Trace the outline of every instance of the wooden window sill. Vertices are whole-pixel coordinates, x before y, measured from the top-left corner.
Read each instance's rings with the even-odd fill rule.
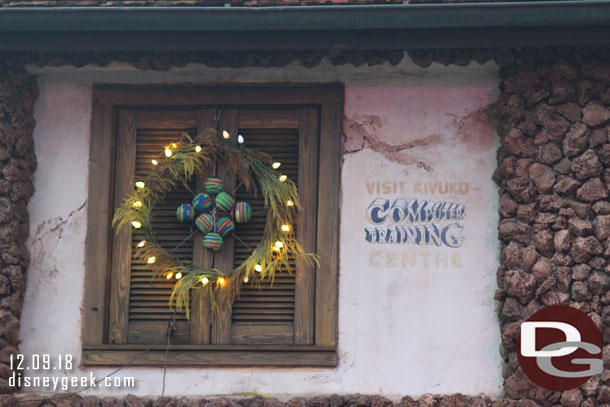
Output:
[[[332,346],[310,346],[288,345],[284,346],[266,345],[249,346],[241,345],[170,345],[167,364],[173,366],[237,366],[241,367],[254,366],[281,366],[336,367],[338,361],[336,348]],[[101,345],[83,346],[82,361],[82,366],[113,366],[125,364],[146,350],[151,345],[143,345],[130,344],[126,345]],[[157,344],[148,352],[137,359],[131,366],[163,366],[165,358],[165,344]]]

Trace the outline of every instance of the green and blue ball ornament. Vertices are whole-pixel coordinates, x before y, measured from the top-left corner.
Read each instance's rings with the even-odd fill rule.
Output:
[[[208,214],[202,214],[197,217],[195,224],[197,228],[201,233],[205,234],[214,230],[214,219],[212,215]]]
[[[214,200],[212,196],[208,194],[204,193],[199,193],[201,194],[196,195],[192,203],[193,209],[198,213],[203,213],[208,212],[212,209],[214,204]]]
[[[229,194],[225,192],[220,192],[216,197],[215,199],[216,205],[220,210],[224,211],[228,211],[232,208],[235,203],[235,201],[233,197]]]
[[[222,236],[222,237],[226,237],[228,235],[234,230],[235,226],[234,222],[229,218],[227,217],[223,217],[219,219],[218,219],[216,223],[216,232]]]
[[[191,205],[187,203],[182,203],[177,209],[176,214],[177,220],[183,223],[187,223],[192,221],[194,219],[195,213],[194,209]]]
[[[218,251],[222,247],[223,241],[222,237],[217,233],[213,232],[206,234],[203,239],[203,244],[205,248],[215,251]]]
[[[233,210],[233,214],[234,218],[237,223],[246,223],[251,219],[252,215],[252,210],[250,205],[246,202],[237,202]]]
[[[215,195],[223,191],[223,182],[220,178],[216,177],[210,177],[205,181],[204,186],[204,190],[207,194],[214,195]]]

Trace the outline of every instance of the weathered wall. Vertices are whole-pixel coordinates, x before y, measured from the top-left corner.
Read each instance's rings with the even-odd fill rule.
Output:
[[[29,262],[29,256],[26,243],[30,227],[27,203],[33,192],[32,175],[36,167],[32,132],[34,127],[33,110],[37,95],[36,79],[22,69],[7,69],[0,64],[0,393],[15,391],[9,387],[7,380],[10,375],[8,364],[10,355],[14,353],[19,342],[19,322],[22,306],[26,272]]]
[[[80,355],[80,305],[83,293],[87,174],[92,82],[168,82],[298,82],[343,81],[346,85],[346,154],[342,176],[339,343],[340,365],[335,369],[235,369],[169,368],[166,385],[168,395],[202,395],[254,391],[266,393],[317,394],[360,392],[389,395],[460,392],[499,395],[501,381],[498,327],[493,299],[496,255],[497,196],[490,175],[495,167],[495,132],[486,125],[485,111],[499,82],[495,65],[422,69],[406,61],[397,67],[335,67],[326,62],[314,70],[295,65],[288,68],[213,69],[197,67],[167,72],[138,71],[122,64],[106,69],[49,69],[38,71],[41,94],[35,109],[38,126],[34,132],[40,169],[36,175],[36,194],[31,203],[32,233],[30,244],[32,259],[22,327],[22,351],[27,354],[40,353]],[[366,183],[387,180],[405,182],[409,189],[391,196],[460,202],[468,207],[464,224],[465,244],[460,249],[421,247],[416,249],[404,244],[392,249],[399,257],[404,252],[417,257],[415,265],[397,266],[379,258],[382,264],[370,266],[368,255],[376,250],[390,250],[386,245],[379,249],[365,240],[366,208],[375,197],[389,194],[368,193]],[[120,375],[137,377],[138,388],[113,391],[98,388],[93,394],[158,394],[163,370],[151,368],[128,368]],[[414,182],[431,183],[466,182],[471,188],[464,196],[457,191],[417,193]],[[92,371],[99,377],[113,369],[78,369],[69,373],[76,376]],[[456,335],[464,352],[458,359],[453,356]],[[452,307],[454,297],[461,298],[461,308]],[[451,370],[445,360],[454,358]],[[451,258],[459,253],[459,265]],[[476,147],[472,156],[465,155]]]
[[[609,310],[606,254],[608,247],[604,217],[609,215],[607,198],[608,172],[608,118],[610,65],[607,60],[607,51],[595,53],[588,49],[505,52],[500,64],[508,68],[502,69],[501,95],[497,108],[502,146],[499,155],[500,166],[494,177],[500,186],[500,234],[503,244],[501,264],[497,274],[499,289],[495,297],[500,301],[499,313],[503,332],[501,354],[505,362],[503,370],[507,399],[472,398],[465,396],[422,396],[417,403],[408,397],[402,399],[401,406],[532,406],[604,406],[610,404],[609,343],[608,314]],[[589,313],[603,332],[606,371],[579,389],[562,393],[544,391],[530,384],[517,366],[514,347],[517,324],[541,306],[566,302]],[[363,407],[389,405],[388,401],[378,397],[354,396],[340,397],[332,396],[290,401],[289,406],[356,406]],[[276,405],[275,400],[246,399],[238,402],[218,400],[209,403],[205,400],[173,401],[167,405],[249,406]],[[89,398],[83,401],[78,397],[67,400],[33,402],[26,405],[123,406],[123,400]],[[74,80],[85,84],[95,79],[95,73],[79,75],[57,73],[54,80]],[[434,53],[423,53],[415,59],[424,66],[434,58]],[[128,405],[153,405],[152,400],[127,398]],[[446,73],[445,78],[464,78],[465,69]],[[396,78],[378,66],[374,71],[384,79]],[[114,77],[123,81],[134,80],[124,73],[115,73]],[[143,81],[153,81],[149,72],[138,74]],[[3,397],[2,405],[12,405],[16,399]],[[362,79],[360,74],[349,74],[347,80]],[[256,73],[269,80],[267,69]],[[158,77],[156,81],[172,81],[170,76]],[[413,71],[399,82],[407,84],[406,77],[420,73]],[[29,394],[21,397],[37,399],[37,395]],[[20,121],[32,120],[24,114]],[[28,337],[28,332],[22,329],[22,337]],[[305,80],[316,80],[304,73]],[[223,78],[233,77],[227,71]]]

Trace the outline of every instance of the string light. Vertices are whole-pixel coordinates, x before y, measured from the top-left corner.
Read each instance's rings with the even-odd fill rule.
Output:
[[[201,280],[202,285],[204,286],[208,284],[209,280],[207,277],[203,277]]]
[[[225,130],[223,130],[222,135],[222,136],[225,140],[230,138],[230,134]]]
[[[275,162],[272,164],[272,168],[274,169],[278,169],[281,165],[281,163],[279,162]]]
[[[243,144],[245,141],[244,137],[242,135],[238,135],[238,142],[239,144]]]
[[[262,272],[262,266],[260,264],[256,264],[254,267],[255,271],[260,272]]]
[[[166,276],[166,279],[169,280],[173,277],[173,272],[169,272]]]
[[[290,226],[286,224],[285,224],[281,226],[282,231],[286,232],[290,231]]]
[[[146,244],[146,240],[144,240],[140,241],[137,245],[137,247],[139,247],[140,248],[145,246]]]
[[[142,225],[141,222],[137,221],[132,221],[132,226],[137,229],[141,228]]]
[[[199,153],[200,151],[201,153],[202,147],[198,145],[197,145],[195,148],[195,152]]]
[[[182,278],[182,276],[183,276],[181,272],[179,272],[175,274],[176,281],[177,280],[178,280]]]
[[[171,147],[175,149],[179,146],[175,143],[171,143]]]
[[[226,280],[222,277],[219,277],[217,281],[217,282],[221,287],[225,285],[226,284]]]
[[[157,166],[158,165],[158,161],[156,159],[152,159],[151,161],[154,166]]]
[[[243,278],[243,282],[245,283],[248,283],[249,279],[248,276],[246,276]]]
[[[135,208],[139,208],[142,207],[143,204],[142,201],[138,201],[134,202],[132,206]]]
[[[166,157],[168,157],[168,158],[172,156],[172,152],[169,148],[165,148],[165,151],[164,152]]]
[[[286,203],[287,206],[290,207],[294,206],[294,202],[291,200],[287,200]]]
[[[283,248],[284,246],[283,242],[279,241],[276,241],[275,243],[275,247],[277,247],[279,249]]]
[[[140,189],[145,187],[145,183],[142,181],[137,181],[135,184],[137,188],[141,188]]]
[[[282,175],[279,177],[279,181],[281,182],[285,182],[287,180],[287,176],[286,175]]]
[[[148,258],[147,263],[150,264],[154,264],[156,261],[156,257],[154,256],[152,256]]]

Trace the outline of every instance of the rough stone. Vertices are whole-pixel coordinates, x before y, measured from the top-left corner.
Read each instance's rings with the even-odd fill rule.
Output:
[[[536,246],[539,251],[546,256],[552,256],[554,250],[553,239],[553,235],[550,231],[546,230],[541,231],[536,233],[534,239]]]
[[[590,260],[594,255],[600,255],[603,251],[602,245],[600,243],[594,236],[590,236],[588,237],[577,237],[572,244],[571,253],[573,260],[577,262],[586,262]]]
[[[582,152],[587,148],[589,131],[588,127],[583,123],[577,123],[572,125],[563,141],[563,152],[565,156],[570,157]]]
[[[591,271],[591,267],[585,264],[577,264],[572,268],[573,278],[576,280],[583,280],[588,278],[589,274]]]
[[[608,193],[605,186],[599,178],[593,178],[581,186],[577,191],[577,197],[582,200],[586,202],[593,202],[607,197]]]
[[[536,278],[536,279],[540,281],[545,279],[551,274],[552,270],[552,265],[550,259],[544,257],[540,257],[533,267],[532,272]]]
[[[533,295],[536,283],[534,278],[531,274],[518,270],[508,270],[505,279],[505,284],[508,294],[519,298],[522,303],[526,303]]]
[[[610,288],[610,276],[606,273],[597,271],[590,274],[588,279],[589,283],[589,287],[591,291],[594,295],[602,295],[606,293]]]
[[[563,157],[561,149],[554,143],[546,143],[540,147],[539,161],[545,164],[554,164],[560,161]]]
[[[610,121],[610,111],[598,102],[593,101],[588,103],[583,110],[583,122],[591,126],[600,126],[605,124]]]
[[[596,215],[610,215],[610,203],[606,201],[599,201],[592,205],[592,208]]]
[[[571,407],[580,407],[584,399],[581,392],[578,388],[572,390],[564,391],[561,397],[560,402],[562,406]]]
[[[587,301],[591,299],[592,295],[587,284],[581,281],[577,281],[573,283],[571,295],[573,300],[578,301]]]
[[[570,234],[568,230],[561,230],[557,232],[556,232],[554,236],[554,246],[555,250],[562,252],[565,252],[569,250],[570,246]]]
[[[563,177],[555,184],[554,188],[554,192],[558,193],[562,195],[571,195],[577,191],[581,187],[582,183],[573,178],[567,177]]]
[[[518,244],[514,242],[510,242],[503,250],[503,264],[511,268],[515,268],[520,266],[521,262],[521,257],[520,248]]]
[[[599,176],[603,170],[602,164],[597,156],[593,150],[587,150],[586,152],[572,161],[571,169],[575,174],[578,179],[587,179],[593,177]]]
[[[593,222],[593,228],[595,232],[596,237],[601,240],[601,239],[605,239],[610,237],[610,215],[604,215],[602,216],[597,216]]]
[[[545,165],[536,163],[530,166],[529,171],[529,176],[540,193],[545,193],[551,189],[555,181],[555,174],[551,168]]]
[[[577,236],[586,236],[592,234],[593,230],[592,224],[590,221],[577,218],[570,218],[568,221],[569,231]]]

